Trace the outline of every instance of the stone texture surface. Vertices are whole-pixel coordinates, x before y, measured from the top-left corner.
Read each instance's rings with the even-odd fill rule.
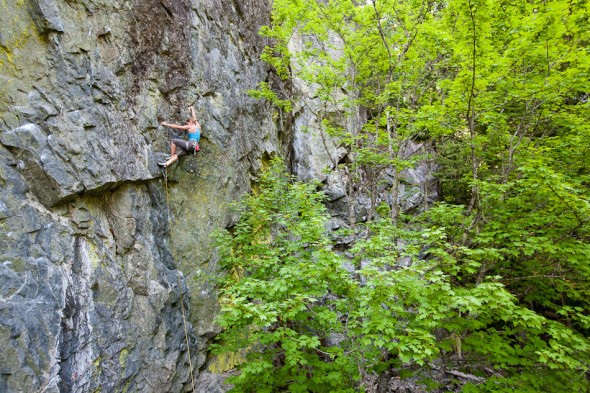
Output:
[[[269,21],[269,6],[266,1],[158,0],[0,0],[0,223],[0,392],[183,392],[192,390],[191,372],[196,379],[205,360],[209,340],[215,335],[216,296],[209,276],[215,269],[210,233],[235,221],[227,205],[249,189],[250,181],[268,155],[285,150],[268,105],[247,97],[246,91],[268,77],[269,70],[257,59],[265,43],[257,34],[259,27]],[[197,157],[186,157],[168,171],[167,182],[156,164],[168,151],[168,140],[179,133],[158,126],[161,121],[183,122],[193,104],[203,128],[202,151]],[[202,377],[209,391],[219,391],[220,377]]]

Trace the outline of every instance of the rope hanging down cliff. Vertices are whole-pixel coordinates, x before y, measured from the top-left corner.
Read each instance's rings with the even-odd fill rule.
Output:
[[[185,338],[187,349],[187,353],[189,365],[192,392],[195,393],[195,380],[193,374],[193,369],[191,357],[190,347],[190,343],[185,313],[183,294],[182,288],[181,286],[180,275],[178,275],[178,288],[180,296],[180,302],[182,314],[183,323]],[[170,227],[170,218],[169,197],[167,176],[164,176],[165,183],[166,197],[166,206],[168,214],[168,223]],[[171,245],[173,243],[172,230],[170,236]],[[180,272],[181,265],[180,262],[178,267]]]
[[[201,126],[197,120],[193,105],[189,109],[191,110],[191,117],[186,121],[186,125],[182,125],[170,124],[162,121],[161,125],[176,129],[187,131],[188,140],[180,139],[172,139],[170,145],[170,157],[166,158],[166,162],[159,162],[158,165],[162,166],[164,170],[181,156],[189,154],[195,154],[199,151],[199,147],[198,143],[201,135]],[[180,301],[183,323],[190,373],[192,392],[195,392],[195,382],[191,357],[190,344],[184,305],[183,291],[182,290],[180,276],[178,276],[178,288],[180,295]],[[170,213],[168,184],[166,172],[164,174],[166,197],[166,206],[168,214],[168,223],[170,226]],[[174,243],[171,231],[170,240],[171,244]],[[182,265],[179,262],[179,271]]]

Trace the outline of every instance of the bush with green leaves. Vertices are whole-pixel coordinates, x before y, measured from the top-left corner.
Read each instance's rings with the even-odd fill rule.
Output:
[[[246,353],[239,374],[229,380],[236,392],[327,392],[364,391],[367,377],[391,368],[415,372],[425,367],[457,368],[487,378],[486,383],[465,385],[465,391],[499,391],[516,388],[520,391],[553,391],[554,385],[574,392],[588,388],[584,373],[590,357],[588,339],[571,328],[520,305],[518,299],[508,291],[500,276],[489,276],[473,282],[485,261],[501,258],[503,251],[492,247],[473,248],[459,244],[460,227],[470,221],[460,208],[442,204],[417,217],[408,220],[408,228],[402,229],[385,218],[368,223],[370,236],[360,239],[350,251],[357,259],[347,260],[333,250],[331,238],[326,230],[327,214],[315,185],[294,182],[276,158],[262,177],[255,193],[246,197],[240,206],[241,219],[233,228],[218,235],[219,256],[225,274],[221,282],[221,312],[218,322],[224,330],[218,338],[216,352]],[[400,259],[406,259],[406,266],[400,266]],[[346,262],[357,269],[345,269]]]
[[[245,198],[241,206],[241,219],[232,230],[219,235],[218,244],[221,264],[227,273],[221,289],[221,313],[218,322],[224,330],[219,339],[219,351],[235,351],[246,350],[246,362],[240,365],[240,375],[230,379],[236,392],[275,392],[285,390],[296,392],[347,391],[358,379],[355,365],[345,353],[345,347],[329,345],[346,335],[342,318],[348,311],[347,301],[357,286],[343,266],[343,259],[331,249],[330,241],[325,232],[325,224],[328,217],[322,202],[322,194],[315,192],[314,185],[291,182],[281,161],[274,159],[269,170],[262,175],[256,193]]]
[[[513,251],[483,242],[477,246],[464,244],[464,227],[472,221],[461,207],[441,204],[416,217],[407,218],[408,228],[402,229],[385,219],[370,223],[371,236],[357,243],[353,250],[358,257],[370,261],[369,266],[359,272],[367,279],[359,295],[361,316],[353,318],[363,333],[362,341],[372,340],[390,360],[386,366],[398,369],[414,365],[460,370],[483,378],[477,385],[471,382],[463,386],[463,391],[498,392],[507,391],[530,392],[585,392],[590,386],[586,375],[590,361],[590,340],[579,327],[588,322],[583,307],[566,306],[559,318],[548,318],[542,310],[535,310],[513,293],[513,280],[490,274],[492,260],[501,263]],[[404,257],[411,261],[408,267],[395,267]],[[582,256],[586,251],[570,249],[566,253]],[[529,293],[538,295],[539,288],[529,284]],[[479,235],[484,240],[491,233],[483,231]],[[548,298],[546,306],[554,303]]]
[[[588,86],[590,71],[590,9],[584,0],[533,0],[525,2],[481,0],[369,0],[274,0],[272,25],[260,32],[273,41],[262,56],[282,78],[296,77],[313,87],[318,131],[348,150],[347,159],[332,168],[345,178],[350,230],[363,234],[343,256],[335,252],[324,226],[328,217],[314,186],[294,183],[277,162],[262,178],[259,191],[245,200],[239,225],[223,235],[218,249],[228,274],[223,284],[223,306],[220,323],[225,329],[219,349],[228,351],[245,350],[249,356],[234,381],[237,391],[362,391],[369,376],[392,368],[414,376],[433,366],[440,370],[456,369],[482,378],[463,385],[463,391],[585,392],[589,391],[590,337],[590,108]],[[429,158],[436,160],[440,202],[415,217],[404,216],[399,203],[404,171],[426,155],[406,157],[403,151],[408,142],[430,147]],[[269,100],[286,112],[300,106],[300,96],[278,98],[267,84],[252,95]],[[371,202],[367,223],[356,223],[352,206],[363,191]],[[290,52],[289,41],[298,35],[302,42],[298,52]],[[379,199],[389,201],[389,206],[378,206]]]

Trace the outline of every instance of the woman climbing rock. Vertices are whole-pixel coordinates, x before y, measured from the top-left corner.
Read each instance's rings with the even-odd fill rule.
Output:
[[[164,162],[160,162],[157,164],[163,167],[167,167],[177,160],[181,156],[189,154],[195,154],[199,151],[199,147],[198,143],[201,135],[201,126],[197,120],[193,105],[188,109],[190,109],[192,117],[186,120],[186,125],[171,124],[166,122],[162,122],[161,125],[176,129],[184,130],[187,131],[188,140],[180,139],[172,139],[170,145],[170,157]]]

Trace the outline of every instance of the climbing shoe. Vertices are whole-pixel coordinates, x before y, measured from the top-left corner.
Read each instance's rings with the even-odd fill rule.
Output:
[[[166,162],[158,162],[158,165],[163,167],[165,168],[167,167]]]

